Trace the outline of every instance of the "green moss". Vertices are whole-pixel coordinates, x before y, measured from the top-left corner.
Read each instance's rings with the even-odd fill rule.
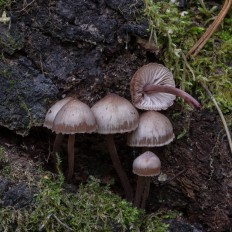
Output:
[[[12,0],[0,0],[0,10],[3,9],[7,8],[8,6],[9,8],[12,2]]]
[[[163,211],[161,210],[154,214],[149,215],[145,218],[145,222],[143,224],[141,228],[141,231],[148,232],[165,232],[169,231],[169,225],[163,222],[170,219],[178,218],[176,217],[181,216],[181,214],[175,211]]]
[[[8,176],[11,170],[11,166],[10,168],[8,157],[6,155],[5,148],[0,146],[0,171],[2,175],[7,176]]]
[[[132,207],[131,203],[127,202],[111,192],[108,186],[102,185],[99,180],[95,179],[94,177],[90,177],[89,181],[85,184],[81,184],[76,192],[69,192],[63,188],[64,182],[64,178],[61,173],[57,176],[48,172],[44,172],[40,169],[37,170],[38,173],[32,175],[24,170],[21,179],[25,179],[24,174],[29,175],[30,182],[38,189],[34,202],[26,208],[16,210],[12,207],[0,208],[0,214],[1,222],[0,227],[0,231],[49,231],[79,231],[83,232],[96,231],[138,231],[138,229],[145,232],[154,231],[161,232],[168,231],[168,226],[163,220],[177,216],[171,212],[164,212],[150,215],[146,215],[144,212]],[[10,175],[15,176],[14,169]],[[17,171],[17,177],[21,175]]]
[[[218,30],[207,43],[198,55],[192,59],[188,59],[184,56],[200,37],[219,10],[214,7],[208,10],[203,1],[199,1],[199,5],[190,9],[186,12],[180,12],[177,6],[173,3],[164,1],[155,3],[151,0],[145,0],[145,6],[144,13],[149,22],[150,40],[154,41],[159,51],[159,57],[164,63],[173,73],[176,80],[176,85],[193,95],[197,95],[202,103],[203,107],[211,109],[213,105],[202,85],[208,86],[224,113],[232,112],[232,68],[228,65],[232,55],[232,41],[231,16],[226,17],[223,24],[223,30]],[[205,26],[205,22],[208,22]]]

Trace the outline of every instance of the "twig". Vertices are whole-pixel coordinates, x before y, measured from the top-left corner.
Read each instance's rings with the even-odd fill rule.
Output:
[[[19,10],[15,12],[19,13],[23,11],[27,9],[26,8],[33,4],[35,1],[36,0],[33,0],[24,7],[20,10]]]
[[[210,98],[213,102],[219,114],[223,124],[224,128],[225,129],[229,144],[230,149],[231,151],[231,155],[232,153],[232,141],[229,129],[227,125],[226,121],[222,112],[216,100],[206,85],[202,84],[208,94]]]
[[[232,4],[232,0],[225,0],[224,4],[221,10],[218,15],[213,22],[208,28],[205,32],[201,37],[189,51],[187,54],[187,56],[188,56],[192,54],[194,55],[192,56],[196,56],[209,39],[221,23],[229,10]]]
[[[49,219],[53,216],[56,220],[58,223],[59,223],[65,228],[70,231],[75,231],[67,225],[62,222],[57,216],[53,214],[49,214],[46,218],[44,223],[39,227],[38,231],[42,231],[46,225]]]
[[[161,185],[160,183],[161,186],[167,184],[175,179],[186,171],[186,169],[184,169],[182,170],[176,174],[176,175],[162,183]]]

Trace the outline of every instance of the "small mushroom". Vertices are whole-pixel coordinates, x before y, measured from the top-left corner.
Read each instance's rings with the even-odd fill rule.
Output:
[[[173,141],[174,137],[173,128],[171,123],[169,119],[164,115],[158,112],[154,111],[146,111],[141,114],[139,120],[139,125],[136,130],[135,130],[128,134],[127,138],[127,142],[128,146],[137,147],[157,147],[166,145]]]
[[[134,206],[138,208],[145,208],[145,206],[147,199],[149,195],[151,178],[160,174],[161,164],[160,159],[154,153],[150,151],[146,151],[146,152],[136,158],[133,163],[133,173],[137,175],[138,175],[136,191],[134,203]]]
[[[97,102],[92,108],[93,113],[96,119],[98,126],[97,132],[100,134],[105,134],[107,142],[109,152],[114,166],[123,186],[127,200],[132,201],[133,199],[133,190],[130,184],[127,176],[125,171],[124,171],[118,155],[113,136],[113,134],[120,133],[124,133],[132,131],[136,129],[138,125],[139,115],[137,111],[131,103],[127,100],[115,94],[112,93],[107,95],[102,99]]]
[[[75,134],[78,133],[90,133],[94,132],[97,128],[97,124],[94,116],[89,106],[80,101],[76,99],[70,101],[61,108],[57,114],[55,118],[53,123],[52,130],[59,134],[69,134],[68,143],[68,168],[66,176],[68,180],[70,180],[73,174],[74,170],[74,152]]]
[[[53,123],[56,116],[59,110],[66,104],[70,101],[74,99],[73,97],[67,97],[61,100],[60,100],[53,105],[52,106],[47,112],[45,118],[45,120],[43,126],[49,128],[47,129],[52,129]],[[51,160],[53,167],[54,170],[56,170],[56,159],[55,154],[60,151],[59,150],[63,139],[63,135],[61,134],[57,134],[53,145],[53,149],[51,155]]]
[[[131,80],[130,87],[131,95],[133,104],[139,109],[150,110],[164,110],[171,106],[176,96],[180,97],[185,100],[188,104],[198,109],[201,107],[198,101],[190,95],[181,89],[175,88],[175,84],[173,76],[169,69],[160,64],[154,63],[149,64],[145,65],[138,69],[134,75]]]

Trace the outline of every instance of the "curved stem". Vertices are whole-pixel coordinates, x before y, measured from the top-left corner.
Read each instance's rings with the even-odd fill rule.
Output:
[[[140,208],[141,201],[142,195],[144,191],[145,183],[145,177],[141,176],[138,176],[137,183],[136,191],[135,195],[134,206],[138,208]]]
[[[162,92],[172,94],[182,98],[185,102],[194,107],[197,109],[200,109],[201,107],[200,103],[190,95],[184,91],[180,89],[176,88],[172,86],[164,85],[146,85],[143,89],[145,93],[150,92]]]
[[[123,169],[122,165],[119,158],[116,148],[114,140],[113,135],[107,135],[106,138],[109,151],[113,164],[114,168],[115,168],[118,175],[120,179],[123,186],[125,192],[126,198],[129,201],[133,201],[133,190],[130,184],[127,176],[124,170]]]
[[[72,178],[74,171],[74,150],[75,138],[75,134],[70,134],[68,140],[68,166],[67,173],[66,177],[68,181],[69,180]]]

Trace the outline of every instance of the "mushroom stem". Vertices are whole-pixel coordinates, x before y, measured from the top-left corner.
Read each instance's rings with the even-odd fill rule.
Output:
[[[138,208],[140,208],[140,206],[142,195],[144,191],[145,183],[145,177],[141,176],[138,176],[137,183],[136,191],[135,195],[134,206]]]
[[[197,109],[200,109],[201,107],[200,103],[190,95],[184,91],[180,89],[176,88],[172,86],[165,85],[155,85],[147,84],[143,89],[143,90],[145,93],[150,92],[162,92],[172,94],[182,98],[185,102],[194,107]]]
[[[52,152],[54,156],[57,152],[58,154],[60,150],[60,147],[62,143],[64,136],[63,134],[57,134],[53,145],[53,152]]]
[[[74,171],[74,150],[75,138],[75,134],[70,134],[68,140],[68,167],[66,176],[67,180],[70,180],[72,178]]]
[[[51,155],[51,161],[52,167],[55,173],[57,170],[57,159],[56,154],[60,152],[60,149],[64,136],[63,134],[57,134],[53,145],[53,149]]]
[[[146,177],[145,179],[145,183],[144,190],[142,198],[141,209],[144,209],[146,205],[146,202],[148,198],[150,190],[150,187],[151,177]]]
[[[113,135],[111,134],[110,134],[106,136],[107,143],[109,151],[112,161],[114,167],[120,179],[124,189],[126,197],[127,200],[132,202],[133,200],[133,190],[130,184],[127,176],[124,170],[123,169],[122,165],[119,158],[115,144]]]

